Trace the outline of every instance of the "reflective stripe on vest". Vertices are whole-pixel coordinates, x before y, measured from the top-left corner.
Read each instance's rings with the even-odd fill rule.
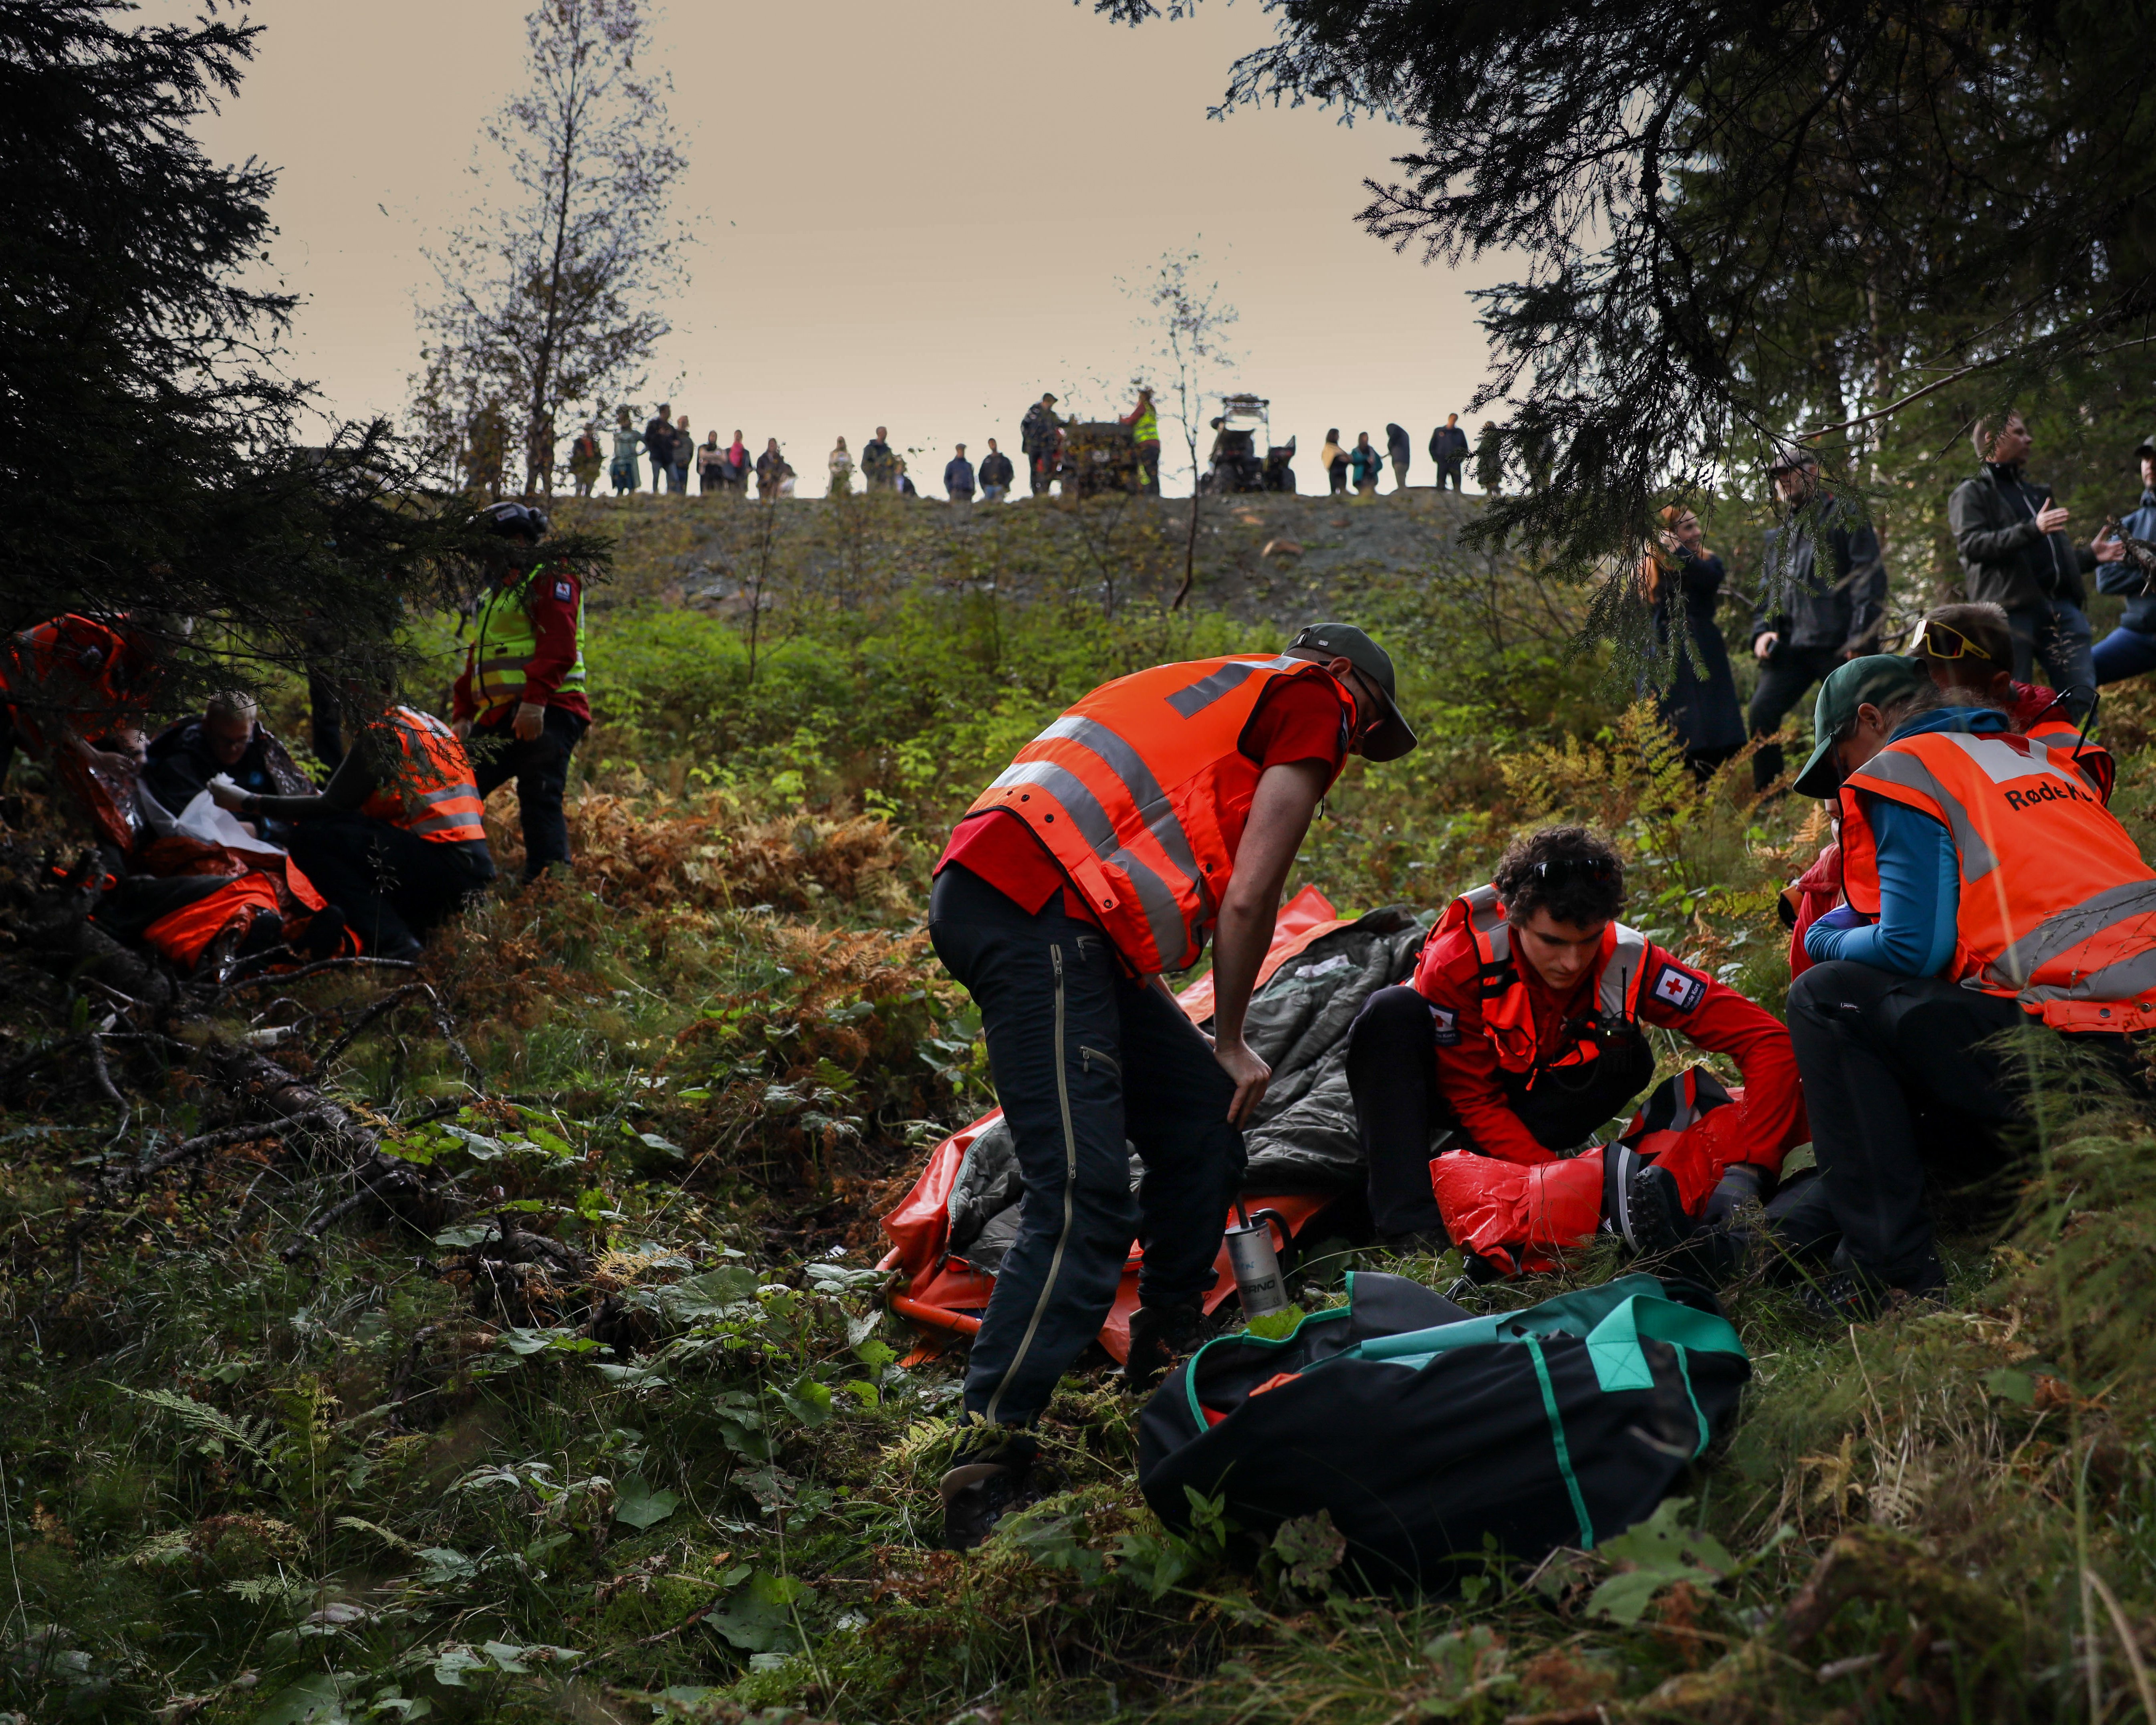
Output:
[[[433,843],[466,843],[484,839],[483,805],[466,753],[452,731],[439,717],[401,706],[387,714],[387,723],[403,755],[394,781],[379,785],[362,807],[362,814],[403,829]]]
[[[1127,962],[1141,975],[1187,968],[1199,958],[1234,869],[1234,850],[1259,777],[1259,764],[1240,752],[1239,739],[1266,686],[1279,677],[1320,677],[1340,704],[1344,761],[1352,700],[1322,666],[1306,659],[1250,656],[1167,665],[1135,673],[1095,690],[1037,735],[969,807],[968,817],[998,809],[1019,815],[1055,858]]]
[[[1132,423],[1133,442],[1142,444],[1159,440],[1157,408],[1147,403],[1139,410]]]
[[[2086,742],[2083,729],[2066,717],[2046,717],[2030,725],[2024,734],[2043,742],[2054,751],[2055,758],[2071,766],[2088,784],[2107,806],[2116,779],[2116,763],[2107,750]]]
[[[1531,1071],[1539,1065],[1558,1067],[1580,1065],[1600,1056],[1599,1042],[1583,1036],[1552,1061],[1538,1060],[1540,1041],[1529,992],[1512,955],[1507,915],[1495,885],[1485,885],[1461,896],[1446,910],[1428,938],[1427,949],[1435,949],[1441,937],[1464,926],[1473,943],[1477,957],[1484,1035],[1491,1043],[1502,1069],[1516,1073]],[[1596,1018],[1604,1028],[1635,1024],[1647,944],[1644,933],[1614,921],[1606,926],[1597,963]]]
[[[1850,786],[1924,812],[1944,824],[1955,846],[1960,875],[1956,973],[1968,986],[2019,1000],[2060,1029],[2118,1030],[2156,1024],[2156,880],[2124,827],[2098,801],[2063,750],[2017,735],[1925,732],[1892,742],[1848,779]],[[1854,855],[1876,857],[1860,803],[1845,798],[1844,829],[1866,828]],[[1850,896],[1857,907],[1859,890],[1877,901],[1876,861],[1862,863],[1868,878]]]
[[[528,665],[537,652],[537,633],[528,608],[528,595],[546,567],[538,563],[520,580],[495,586],[483,597],[478,614],[476,638],[471,649],[471,691],[481,717],[521,701]],[[557,686],[562,691],[582,691],[585,685],[583,601],[580,588],[577,602],[574,660]]]

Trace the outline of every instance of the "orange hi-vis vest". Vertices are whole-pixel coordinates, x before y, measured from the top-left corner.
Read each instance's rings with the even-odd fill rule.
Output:
[[[1493,1046],[1501,1069],[1513,1073],[1530,1072],[1541,1065],[1553,1068],[1578,1066],[1599,1057],[1602,1043],[1593,1034],[1580,1036],[1553,1061],[1543,1062],[1529,990],[1512,954],[1508,917],[1496,886],[1486,885],[1458,897],[1448,906],[1424,942],[1425,962],[1433,962],[1441,942],[1464,927],[1473,942],[1478,962],[1483,1034]],[[1613,921],[1604,928],[1596,978],[1595,1029],[1604,1030],[1635,1024],[1648,939],[1642,932]]]
[[[432,843],[466,843],[485,839],[481,814],[483,805],[465,751],[450,728],[437,717],[404,706],[389,711],[385,720],[402,752],[403,762],[393,782],[379,785],[362,807],[361,814],[404,829]]]
[[[1894,741],[1845,781],[1841,802],[1845,895],[1854,909],[1876,916],[1881,905],[1876,841],[1854,791],[1864,791],[1922,811],[1945,825],[1957,853],[1959,886],[1954,976],[1968,987],[2014,999],[2059,1030],[2136,1031],[2156,1025],[2156,880],[2130,836],[2071,764],[2071,751],[2025,734],[1928,732]]]
[[[1260,776],[1259,764],[1240,752],[1238,741],[1265,688],[1281,677],[1321,678],[1341,701],[1343,759],[1353,715],[1352,699],[1319,664],[1301,658],[1250,655],[1157,665],[1103,685],[1070,708],[1028,744],[970,807],[967,818],[995,809],[1019,814],[1060,864],[1125,960],[1141,975],[1187,969],[1199,959],[1233,872],[1235,850]]]
[[[2083,728],[2061,710],[2055,706],[2027,726],[2022,734],[2042,742],[2056,752],[2056,757],[2070,766],[2095,790],[2100,801],[2107,806],[2115,784],[2117,769],[2115,758],[2102,747],[2086,742]]]
[[[57,719],[70,724],[84,737],[95,739],[116,723],[135,716],[148,707],[156,671],[115,624],[70,613],[48,620],[0,643],[0,686],[18,706],[17,723],[37,746],[49,747],[44,728]]]

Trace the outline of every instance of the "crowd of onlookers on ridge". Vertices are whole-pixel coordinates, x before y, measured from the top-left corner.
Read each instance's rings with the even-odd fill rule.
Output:
[[[639,492],[647,475],[653,494],[696,492],[745,497],[771,499],[794,496],[798,475],[773,437],[754,452],[738,428],[726,442],[713,427],[699,441],[689,416],[664,402],[639,429],[629,406],[619,407],[611,431],[590,420],[572,442],[566,465],[577,495],[589,496],[607,486],[615,496]],[[1389,423],[1381,449],[1365,431],[1347,445],[1337,428],[1328,431],[1318,459],[1332,495],[1374,495],[1388,464],[1398,490],[1405,490],[1414,457],[1413,438],[1403,426]],[[923,494],[881,425],[855,454],[842,435],[827,457],[829,495],[848,495],[857,487],[919,497]],[[1426,444],[1439,488],[1460,491],[1471,456],[1476,480],[1485,494],[1502,489],[1503,466],[1496,425],[1486,422],[1472,445],[1455,413],[1433,431]],[[977,463],[960,443],[942,470],[944,496],[954,502],[998,502],[1010,493],[1019,473],[1012,459],[992,437]],[[1021,426],[1020,453],[1033,494],[1047,493],[1063,474],[1067,423],[1055,412],[1057,397],[1049,393],[1029,408]],[[1152,390],[1142,388],[1132,412],[1120,417],[1135,447],[1137,489],[1158,494],[1160,442]]]

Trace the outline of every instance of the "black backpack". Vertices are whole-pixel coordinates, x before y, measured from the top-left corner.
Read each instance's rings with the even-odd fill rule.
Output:
[[[1638,1273],[1516,1312],[1478,1317],[1421,1285],[1396,1276],[1351,1274],[1348,1305],[1306,1317],[1284,1340],[1241,1332],[1207,1343],[1166,1381],[1140,1415],[1139,1479],[1148,1504],[1171,1528],[1189,1527],[1192,1497],[1224,1498],[1227,1514],[1245,1531],[1266,1538],[1283,1522],[1326,1510],[1348,1543],[1348,1560],[1371,1585],[1440,1590],[1485,1562],[1486,1538],[1507,1557],[1532,1565],[1562,1545],[1588,1548],[1646,1518],[1685,1470],[1729,1426],[1750,1368],[1739,1338],[1703,1291]]]

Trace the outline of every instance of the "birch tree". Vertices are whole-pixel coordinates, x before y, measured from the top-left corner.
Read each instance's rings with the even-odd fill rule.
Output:
[[[1202,501],[1198,446],[1207,392],[1219,372],[1235,362],[1226,337],[1240,314],[1222,298],[1219,280],[1203,280],[1204,263],[1199,252],[1164,254],[1152,280],[1136,285],[1124,284],[1125,291],[1142,301],[1141,326],[1153,337],[1155,362],[1167,367],[1173,400],[1167,413],[1178,422],[1183,432],[1193,478],[1183,577],[1169,608],[1180,609],[1194,581],[1194,556]]]
[[[514,419],[513,444],[525,495],[552,491],[558,445],[573,434],[571,418],[578,403],[603,403],[640,388],[653,348],[671,330],[665,304],[686,285],[681,260],[687,238],[670,213],[670,193],[685,162],[674,145],[665,100],[671,79],[650,69],[650,21],[640,0],[547,0],[526,18],[529,80],[487,124],[472,172],[480,188],[471,216],[429,255],[440,278],[439,296],[420,314],[425,344],[415,414],[440,448],[454,449],[468,440],[467,404],[498,399]]]

